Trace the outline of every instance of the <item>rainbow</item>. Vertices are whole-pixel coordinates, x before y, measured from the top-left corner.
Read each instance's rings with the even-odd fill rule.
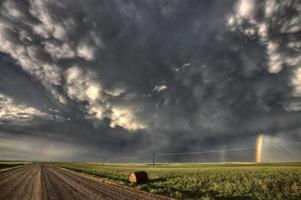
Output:
[[[259,135],[256,140],[256,162],[259,163],[262,161],[262,149],[263,139],[263,135]]]

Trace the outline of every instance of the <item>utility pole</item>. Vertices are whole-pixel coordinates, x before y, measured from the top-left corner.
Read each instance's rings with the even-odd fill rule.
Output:
[[[106,159],[105,155],[103,158],[103,165],[105,165]]]
[[[153,162],[153,168],[155,165],[155,153],[152,154]]]

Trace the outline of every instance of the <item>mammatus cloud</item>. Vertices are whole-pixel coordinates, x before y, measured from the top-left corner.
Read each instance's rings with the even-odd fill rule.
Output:
[[[66,89],[68,96],[74,99],[78,99],[80,101],[86,101],[88,105],[85,106],[85,109],[90,116],[93,116],[100,120],[104,119],[106,117],[111,119],[110,127],[115,128],[113,127],[119,126],[129,130],[144,129],[145,127],[136,120],[134,115],[130,108],[122,108],[114,106],[108,101],[109,96],[114,97],[118,94],[118,90],[109,92],[103,91],[100,85],[95,81],[93,81],[93,74],[89,73],[90,72],[85,73],[78,67],[72,67],[67,70],[65,77],[67,85],[66,84]]]
[[[147,128],[144,125],[138,121],[130,109],[126,108],[122,108],[114,107],[112,109],[111,118],[112,120],[110,124],[110,127],[115,128],[113,127],[120,126],[130,130],[143,129]]]
[[[286,67],[293,68],[293,75],[291,79],[291,83],[294,88],[294,92],[293,96],[300,97],[301,94],[300,89],[301,81],[300,77],[301,59],[300,51],[301,43],[299,36],[301,29],[301,19],[300,17],[301,7],[300,3],[293,1],[287,1],[279,2],[275,0],[258,1],[240,0],[236,4],[235,9],[235,13],[228,18],[228,25],[233,31],[237,30],[249,37],[257,37],[266,50],[267,60],[267,66],[270,73],[278,73]]]
[[[44,113],[32,107],[31,107],[24,105],[16,104],[13,99],[4,95],[0,94],[0,123],[8,123],[19,124],[23,122],[34,120],[36,118],[49,118],[50,116],[46,113]]]
[[[29,10],[19,10],[18,6],[23,5],[12,1],[4,1],[2,9],[5,14],[2,18],[1,29],[1,51],[8,54],[15,59],[23,70],[42,82],[46,89],[54,95],[60,103],[65,104],[68,98],[80,102],[87,102],[88,105],[82,107],[83,112],[91,117],[93,116],[99,119],[112,116],[112,121],[111,126],[121,126],[125,128],[134,129],[144,127],[136,122],[135,122],[133,114],[128,108],[121,110],[110,104],[102,95],[103,91],[99,83],[95,79],[93,71],[89,69],[82,69],[86,66],[72,66],[74,65],[61,66],[58,62],[63,59],[72,59],[81,58],[87,61],[93,61],[95,56],[95,49],[100,46],[102,48],[101,38],[89,33],[89,40],[92,40],[94,46],[90,45],[88,40],[83,39],[76,45],[68,38],[68,34],[76,24],[72,19],[68,19],[58,22],[56,18],[50,12],[47,7],[47,2],[40,0],[29,1]],[[26,22],[27,28],[24,23],[19,27],[15,22],[22,17],[25,18],[34,18],[34,20]],[[64,88],[58,91],[58,87]],[[112,95],[108,91],[107,96]],[[34,42],[39,39],[39,43]],[[112,112],[112,114],[104,114],[108,113]]]
[[[156,86],[155,86],[153,90],[159,92],[164,90],[168,88],[166,85],[158,85]]]
[[[89,146],[90,159],[99,154],[128,153],[159,151],[195,151],[214,148],[224,148],[223,159],[254,158],[250,152],[243,152],[239,155],[227,155],[227,148],[239,145],[253,145],[258,134],[265,134],[277,138],[279,134],[299,138],[301,102],[300,39],[300,4],[296,1],[291,0],[280,2],[272,0],[259,1],[245,0],[205,1],[142,1],[134,0],[126,2],[114,1],[62,1],[31,0],[23,1],[5,0],[0,3],[0,65],[0,92],[3,96],[1,103],[0,117],[17,122],[12,125],[6,119],[0,124],[4,135],[9,135],[11,145],[18,138],[18,134],[33,139],[33,144],[28,142],[29,153],[34,142],[41,144],[48,140],[56,144],[55,149],[61,145],[73,143],[70,147],[71,151],[61,150],[73,158],[82,153],[71,154],[76,144],[80,147]],[[19,121],[22,117],[26,119],[20,127]],[[32,138],[39,136],[44,142]],[[25,91],[30,91],[31,95],[27,96]],[[55,158],[59,153],[48,157]],[[75,141],[69,142],[71,136]]]

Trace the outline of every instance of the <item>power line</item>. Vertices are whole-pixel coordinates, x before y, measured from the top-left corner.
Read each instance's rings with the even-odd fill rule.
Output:
[[[117,160],[130,159],[141,158],[145,157],[149,157],[152,155],[148,153],[149,154],[144,154],[132,156],[118,157],[113,157],[109,159],[111,160]]]
[[[292,145],[301,144],[301,142],[293,142],[291,143],[284,143],[285,145],[288,144]],[[283,144],[283,143],[282,142],[282,144]]]
[[[128,156],[124,156],[108,158],[107,156],[107,160],[119,160],[134,159],[141,158],[152,157],[153,159],[153,164],[154,166],[156,156],[164,156],[183,155],[191,155],[204,154],[215,153],[228,152],[243,151],[248,150],[252,150],[256,149],[256,146],[246,146],[248,147],[234,148],[227,149],[227,148],[222,149],[208,150],[201,151],[187,152],[180,152],[154,153],[147,153],[138,155]],[[280,144],[284,145],[297,145],[301,144],[301,141],[295,141],[297,142],[283,143]]]
[[[246,150],[255,149],[255,147],[248,147],[246,148],[237,148],[229,149],[211,150],[204,151],[192,152],[179,152],[161,153],[149,153],[138,155],[130,156],[116,157],[108,158],[111,160],[117,160],[134,159],[148,157],[153,157],[153,164],[154,162],[155,156],[162,156],[177,155],[181,155],[198,154],[215,153],[221,152],[238,151]]]
[[[155,165],[155,158],[156,154],[154,153],[152,154],[153,162],[153,168]]]
[[[248,147],[238,148],[225,149],[209,150],[202,151],[190,152],[178,152],[162,153],[157,153],[156,155],[160,156],[177,155],[181,155],[198,154],[202,154],[213,153],[226,152],[239,151],[248,150],[252,150],[256,149],[256,146],[246,146]],[[282,145],[290,145],[301,144],[301,141],[297,141],[297,142],[286,143],[282,143]]]
[[[222,152],[237,151],[248,150],[252,149],[256,149],[256,147],[248,147],[244,148],[237,148],[227,149],[211,150],[202,151],[194,152],[179,152],[163,153],[159,153],[156,155],[162,156],[175,155],[179,155],[196,154],[200,154],[215,153]]]

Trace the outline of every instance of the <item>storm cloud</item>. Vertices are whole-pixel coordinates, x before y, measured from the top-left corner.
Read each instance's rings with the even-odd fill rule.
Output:
[[[300,128],[301,116],[301,14],[301,4],[294,0],[280,1],[273,0],[257,1],[250,0],[200,1],[161,0],[99,1],[94,0],[82,1],[30,0],[24,1],[2,0],[0,8],[0,148],[0,159],[53,159],[96,160],[105,155],[132,155],[154,152],[182,152],[232,148],[253,145],[258,134],[265,134],[271,138],[285,138],[286,142],[301,140]],[[252,160],[254,156],[252,152],[236,152],[228,155],[227,160]],[[294,155],[300,154],[301,149],[293,146]],[[171,160],[182,160],[172,156]],[[220,159],[215,157],[210,160]]]

